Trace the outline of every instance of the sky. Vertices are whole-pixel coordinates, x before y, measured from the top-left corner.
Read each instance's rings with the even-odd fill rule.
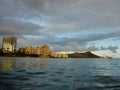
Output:
[[[0,45],[2,48],[2,38],[5,36],[16,36],[17,38],[17,48],[23,47],[26,46],[32,46],[34,47],[46,44],[50,45],[50,47],[54,50],[52,51],[61,52],[83,52],[90,51],[96,54],[101,55],[106,55],[114,57],[119,57],[120,59],[120,0],[0,0]]]

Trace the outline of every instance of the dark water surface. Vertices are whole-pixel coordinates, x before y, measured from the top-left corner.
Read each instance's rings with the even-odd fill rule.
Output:
[[[68,59],[62,59],[42,58],[11,58],[3,57],[5,58],[0,58],[0,90],[120,90],[120,59],[72,59],[74,58]]]

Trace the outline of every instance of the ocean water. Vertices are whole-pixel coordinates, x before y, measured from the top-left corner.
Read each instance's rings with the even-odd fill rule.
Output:
[[[19,58],[1,57],[0,60],[0,90],[120,90],[120,59],[95,59],[91,58],[85,59],[77,58],[71,58],[63,59],[57,58],[59,59],[51,58]]]

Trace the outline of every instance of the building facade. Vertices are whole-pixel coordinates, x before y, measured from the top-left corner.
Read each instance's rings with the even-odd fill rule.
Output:
[[[51,47],[47,45],[43,45],[43,46],[32,47],[32,46],[23,47],[19,48],[18,52],[22,55],[36,55],[40,57],[45,57],[43,56],[47,57],[60,58],[68,58],[68,55],[66,54],[62,54],[54,52],[49,48]]]
[[[4,37],[3,40],[2,45],[2,49],[3,53],[15,53],[16,49],[17,38],[16,37],[6,36],[8,37]]]
[[[45,56],[49,56],[49,54],[51,50],[49,46],[47,45],[42,45],[44,46],[40,46],[34,47],[30,46],[19,48],[18,52],[22,54],[31,55]]]

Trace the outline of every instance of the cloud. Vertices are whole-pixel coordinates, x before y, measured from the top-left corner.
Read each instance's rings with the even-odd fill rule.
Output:
[[[119,27],[120,25],[119,23],[120,19],[120,15],[119,17],[120,12],[119,10],[120,8],[118,3],[120,3],[120,1],[116,0],[102,0],[98,1],[94,0],[56,0],[34,0],[36,1],[30,0],[22,0],[18,1],[14,0],[2,0],[1,3],[0,16],[6,16],[15,17],[28,18],[30,19],[36,17],[46,20],[46,24],[49,24],[48,28],[52,31],[56,31],[60,29],[62,29],[62,31],[65,31],[67,29],[71,29],[71,31],[76,30],[78,31],[87,29],[92,28],[111,27]],[[41,21],[38,22],[42,23]]]
[[[18,47],[26,45],[33,45],[31,46],[46,44],[50,44],[56,51],[63,50],[86,51],[109,50],[115,53],[119,46],[119,43],[116,47],[112,42],[114,41],[110,41],[111,43],[106,48],[103,44],[100,48],[96,46],[97,42],[101,42],[108,39],[119,38],[120,38],[120,4],[119,6],[120,1],[118,0],[65,0],[15,0],[0,0],[0,34],[1,38],[4,36],[17,36],[18,38]],[[96,43],[92,46],[87,47],[88,44],[93,42]]]
[[[91,46],[90,46],[85,50],[88,51],[98,51],[99,49],[99,48],[93,45]]]
[[[118,50],[118,47],[116,46],[108,46],[110,47],[106,48],[114,53],[118,53],[117,52],[116,50]]]
[[[56,51],[62,51],[71,52],[69,51],[76,52],[81,52],[94,51],[99,51],[104,50],[102,51],[107,50],[108,50],[112,52],[113,53],[117,53],[117,50],[120,49],[116,46],[112,46],[104,47],[105,46],[98,47],[94,45],[90,46],[86,47],[88,46],[82,46],[75,42],[70,42],[65,45],[64,46],[60,45],[55,45],[53,49]]]
[[[103,40],[112,38],[116,38],[120,37],[120,31],[116,31],[114,32],[106,33],[92,34],[81,36],[77,35],[73,37],[67,37],[59,38],[55,37],[55,39],[52,39],[51,43],[54,44],[64,45],[68,43],[69,42],[74,41],[72,42],[76,42],[81,45],[85,45],[91,42],[93,42]]]
[[[104,50],[102,51],[107,50],[108,50],[112,52],[113,53],[117,53],[118,48],[119,50],[118,46],[110,46],[106,47],[102,46],[100,48],[93,45],[94,46],[89,46],[88,49],[89,51],[93,51]]]
[[[104,50],[108,50],[115,51],[109,48],[111,47],[107,48],[105,48],[104,44],[103,46],[99,48],[94,45],[92,46],[87,47],[87,45],[91,42],[95,42],[101,40],[99,41],[111,38],[112,37],[110,37],[112,33],[113,37],[119,37],[119,33],[117,31],[115,34],[115,32],[107,34],[103,34],[91,35],[86,36],[82,37],[83,38],[77,36],[69,38],[65,38],[65,37],[63,38],[55,37],[55,35],[49,33],[49,34],[45,32],[41,32],[40,35],[36,36],[37,35],[26,35],[22,36],[25,38],[21,39],[23,40],[22,43],[23,42],[22,44],[21,41],[20,40],[20,44],[19,42],[20,46],[24,45],[37,46],[45,44],[48,44],[53,47],[54,50],[59,51],[63,50],[64,51],[70,51],[68,50],[75,51],[91,51]],[[117,50],[116,48],[115,50]],[[25,45],[24,43],[25,42]]]
[[[31,0],[25,0],[27,1],[22,1],[24,5],[25,6],[30,8],[34,10],[40,11],[40,13],[44,13],[44,15],[51,16],[57,20],[54,20],[58,23],[70,22],[74,22],[75,24],[79,23],[79,25],[83,27],[84,25],[84,28],[89,27],[87,28],[100,27],[109,27],[120,26],[119,21],[120,15],[119,17],[120,10],[119,12],[120,7],[119,7],[118,3],[120,3],[120,1],[116,0],[115,1],[109,0],[104,1],[104,0],[97,1],[95,0],[74,0],[63,0],[65,1],[54,0],[48,1],[50,0],[37,0],[34,2]]]
[[[119,50],[118,46],[111,46],[105,47],[101,46],[100,50],[109,50],[114,53],[117,53],[118,48]]]
[[[14,19],[16,20],[12,19],[0,19],[1,20],[0,25],[0,35],[4,36],[7,35],[16,35],[14,36],[23,35],[38,35],[39,31],[38,30],[42,28],[41,26],[34,24],[30,22],[24,22],[19,20],[21,19]]]

